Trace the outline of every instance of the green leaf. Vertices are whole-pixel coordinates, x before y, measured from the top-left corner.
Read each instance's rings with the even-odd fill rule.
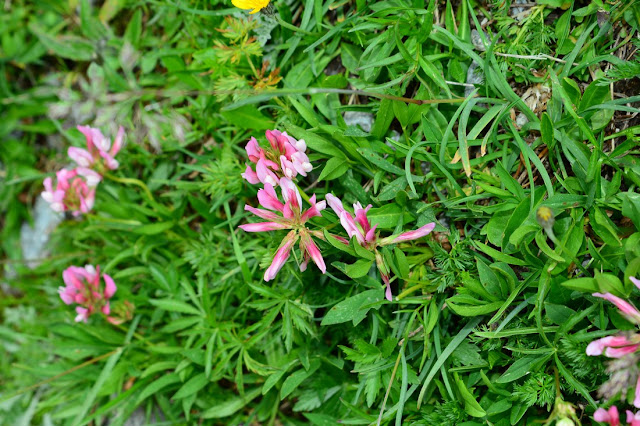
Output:
[[[375,119],[371,134],[378,139],[382,139],[388,131],[392,121],[394,117],[393,106],[393,101],[386,99],[381,100],[379,109]]]
[[[240,410],[255,398],[261,394],[261,388],[257,388],[247,392],[246,392],[244,396],[238,396],[218,403],[210,407],[199,416],[204,419],[222,418],[230,416]]]
[[[150,384],[140,393],[137,399],[137,404],[158,392],[162,389],[172,384],[180,382],[180,378],[178,374],[174,373],[170,373],[161,377]]]
[[[321,363],[319,359],[314,359],[311,363],[309,370],[301,369],[293,373],[285,379],[281,388],[280,393],[280,397],[282,401],[288,396],[303,382],[314,373],[320,367]]]
[[[496,379],[496,383],[509,383],[523,377],[528,374],[532,371],[534,365],[540,361],[548,358],[548,354],[547,356],[526,356],[515,361],[500,377]]]
[[[172,399],[182,399],[193,394],[194,394],[206,386],[209,380],[203,372],[192,377],[173,395]]]
[[[326,241],[334,247],[353,256],[356,256],[356,253],[353,248],[349,244],[345,244],[341,241],[336,238],[325,229],[323,231]]]
[[[319,181],[329,181],[340,177],[351,167],[345,158],[339,158],[335,157],[329,159],[326,164],[318,178]]]
[[[173,299],[150,299],[149,302],[153,305],[161,309],[168,311],[202,316],[203,314],[197,309],[191,305],[181,301]]]
[[[93,59],[95,55],[95,50],[92,44],[85,40],[75,36],[70,36],[54,37],[42,30],[39,26],[33,23],[28,26],[29,28],[38,38],[46,48],[52,51],[55,55],[76,61],[89,61]]]
[[[361,259],[352,264],[347,264],[345,268],[345,273],[351,278],[359,278],[367,275],[373,263],[371,260]]]
[[[454,373],[454,378],[459,392],[463,399],[465,403],[465,412],[473,417],[482,417],[486,416],[486,412],[480,405],[462,380],[457,373]]]
[[[540,129],[541,135],[543,141],[551,151],[553,149],[555,142],[554,131],[554,127],[550,117],[547,112],[544,112],[541,117]]]
[[[622,214],[626,217],[632,220],[633,223],[636,228],[636,230],[640,230],[640,194],[630,191],[625,193],[620,194],[619,197],[622,201]]]
[[[597,281],[593,278],[588,277],[584,277],[566,281],[560,284],[569,289],[582,292],[591,293],[599,292],[600,290]]]
[[[383,289],[377,289],[375,290],[368,290],[348,298],[332,307],[327,313],[320,324],[324,326],[342,323],[349,321],[353,321],[355,326],[364,319],[370,307],[364,308],[363,307],[383,300]]]
[[[224,118],[238,128],[243,129],[264,130],[273,128],[274,124],[272,120],[265,116],[254,106],[250,105],[248,105],[231,110],[223,111],[220,112]]]
[[[398,205],[394,203],[388,203],[379,208],[374,208],[370,209],[367,215],[372,225],[378,224],[378,229],[395,229],[399,221],[402,220],[403,224],[408,222],[412,219],[411,215]]]
[[[156,235],[165,232],[170,229],[175,225],[173,222],[156,222],[158,223],[146,224],[130,229],[133,233],[145,235]]]
[[[467,316],[472,317],[481,315],[485,315],[496,311],[502,306],[503,302],[499,301],[484,304],[475,306],[471,305],[461,305],[454,303],[456,295],[454,297],[447,299],[447,305],[452,311],[461,316]]]

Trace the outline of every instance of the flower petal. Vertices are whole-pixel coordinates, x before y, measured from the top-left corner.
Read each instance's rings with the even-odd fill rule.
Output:
[[[286,229],[288,228],[288,226],[280,223],[272,222],[262,222],[258,223],[253,223],[241,225],[238,227],[242,229],[246,232],[266,232],[275,230]]]
[[[285,238],[281,244],[274,257],[270,266],[265,272],[264,276],[264,280],[268,282],[274,278],[287,260],[289,258],[291,249],[297,238],[296,237],[295,231],[291,231]]]

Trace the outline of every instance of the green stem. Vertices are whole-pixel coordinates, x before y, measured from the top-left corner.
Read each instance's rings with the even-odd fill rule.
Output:
[[[116,182],[126,184],[130,184],[138,186],[143,190],[145,194],[149,199],[151,201],[155,203],[155,200],[151,192],[148,188],[145,183],[137,179],[133,178],[123,178],[119,177],[109,174],[105,174],[105,177]]]

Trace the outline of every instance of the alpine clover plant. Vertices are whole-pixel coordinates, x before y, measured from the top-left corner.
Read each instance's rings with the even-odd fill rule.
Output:
[[[311,236],[324,240],[324,234],[320,229],[311,230],[306,225],[307,220],[321,215],[327,203],[337,215],[349,238],[354,239],[357,244],[373,254],[379,273],[386,288],[385,295],[387,300],[392,301],[392,293],[390,283],[390,270],[378,248],[393,244],[419,239],[431,233],[435,227],[435,222],[426,224],[416,230],[380,238],[376,231],[377,225],[372,225],[367,217],[367,212],[373,205],[363,208],[359,202],[354,203],[354,215],[345,210],[341,201],[331,193],[326,194],[326,201],[316,202],[316,194],[312,195],[309,199],[310,208],[302,212],[302,197],[295,181],[298,175],[305,176],[314,169],[305,153],[306,145],[305,140],[297,140],[286,133],[275,130],[267,130],[265,135],[271,147],[264,150],[253,136],[246,145],[245,150],[250,161],[255,164],[255,171],[248,165],[242,177],[252,184],[263,183],[263,188],[259,189],[257,195],[260,205],[268,210],[256,208],[246,205],[244,209],[269,222],[263,222],[239,225],[245,232],[261,232],[281,230],[290,230],[281,243],[264,275],[265,282],[274,279],[289,257],[292,249],[298,240],[302,260],[299,265],[301,272],[306,270],[309,259],[313,260],[322,273],[326,273],[326,266],[320,251]],[[350,241],[344,237],[328,234],[332,237],[348,245]],[[279,200],[274,187],[279,185],[284,203]]]
[[[311,2],[298,0],[124,1],[10,1],[0,14],[0,347],[0,426],[24,424],[122,424],[144,412],[144,424],[348,424],[430,426],[638,424],[638,290],[632,278],[640,276],[640,131],[638,63],[640,1],[511,0],[410,0]],[[50,207],[66,216],[43,214]],[[75,147],[59,143],[68,136]]]

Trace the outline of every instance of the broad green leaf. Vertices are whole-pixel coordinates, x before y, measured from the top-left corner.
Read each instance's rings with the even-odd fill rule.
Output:
[[[377,290],[367,290],[354,296],[348,298],[337,304],[330,309],[322,320],[321,325],[324,326],[342,323],[349,321],[353,321],[356,326],[365,317],[370,307],[363,308],[363,306],[369,305],[383,300],[383,289]]]

